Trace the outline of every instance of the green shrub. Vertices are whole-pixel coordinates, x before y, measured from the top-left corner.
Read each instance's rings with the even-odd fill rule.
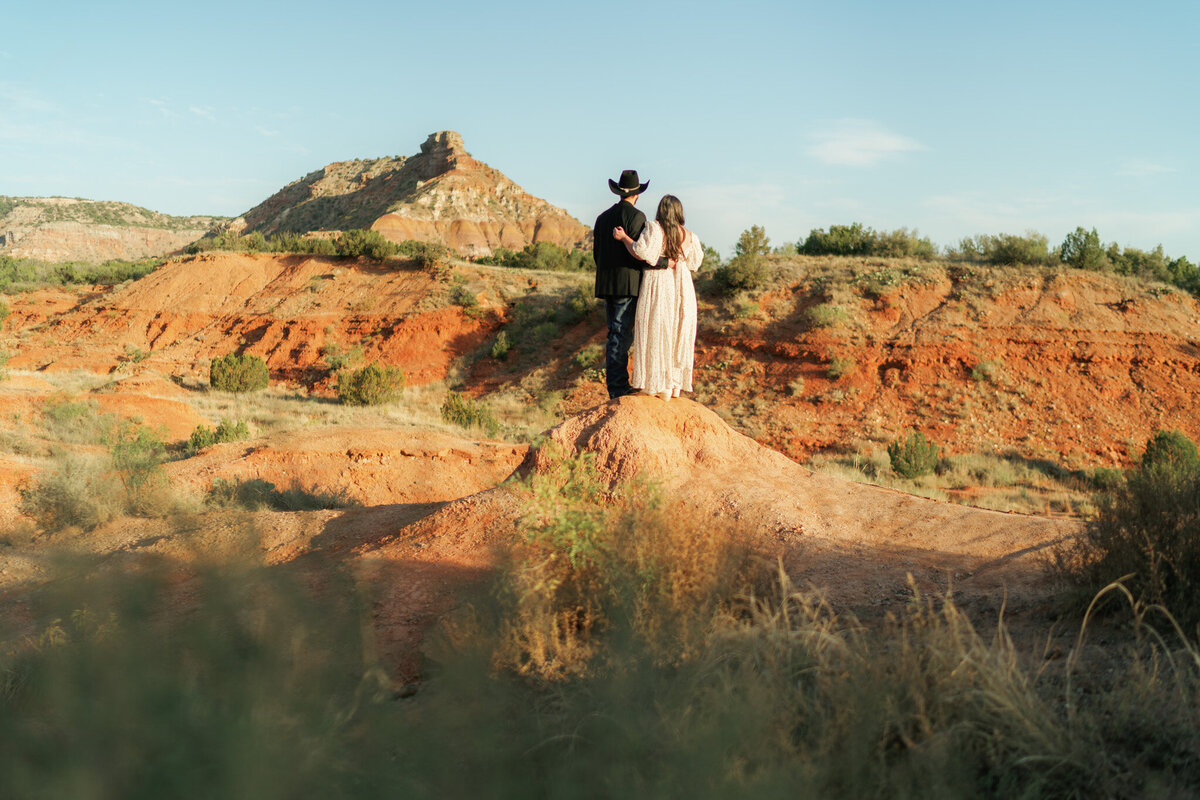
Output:
[[[492,358],[499,360],[506,360],[512,346],[507,331],[501,330],[497,335],[489,351]]]
[[[119,420],[102,436],[102,442],[108,447],[113,467],[125,491],[128,513],[139,515],[155,515],[165,510],[170,501],[164,492],[168,484],[166,475],[161,466],[165,458],[166,448],[160,438],[148,428],[130,420]]]
[[[1127,472],[1124,481],[1098,497],[1096,515],[1088,520],[1083,536],[1059,549],[1053,562],[1059,577],[1072,589],[1075,602],[1082,607],[1109,584],[1120,580],[1141,604],[1161,604],[1183,624],[1190,627],[1200,623],[1200,469],[1174,449],[1179,442],[1172,442],[1138,467]],[[1194,445],[1189,456],[1196,457]]]
[[[1099,467],[1094,469],[1090,476],[1090,481],[1093,487],[1099,490],[1106,491],[1111,491],[1119,488],[1124,481],[1125,475],[1123,470],[1103,467]]]
[[[1081,227],[1077,227],[1073,233],[1067,235],[1060,249],[1060,256],[1063,262],[1074,268],[1094,270],[1100,270],[1111,265],[1105,251],[1101,244],[1097,231],[1094,227],[1090,232]]]
[[[584,369],[597,366],[601,362],[604,357],[604,351],[602,346],[596,343],[592,343],[585,346],[572,357],[572,365],[577,368]]]
[[[718,288],[726,295],[733,295],[742,291],[752,291],[763,288],[766,284],[768,276],[768,269],[759,256],[736,256],[727,263],[716,268],[713,273],[713,279]]]
[[[835,357],[831,361],[826,370],[827,376],[833,380],[839,380],[854,371],[856,367],[856,363],[854,359],[849,357]]]
[[[358,502],[340,493],[331,493],[306,489],[294,483],[288,490],[280,490],[271,482],[261,479],[242,480],[238,479],[228,481],[217,477],[213,483],[206,497],[206,504],[218,508],[238,508],[251,511],[271,510],[280,511],[307,511],[345,508],[359,506]]]
[[[910,232],[907,228],[900,228],[890,232],[880,232],[876,234],[870,255],[883,257],[912,258],[927,260],[932,259],[937,256],[937,248],[928,237],[919,237],[916,230]]]
[[[1139,463],[1143,470],[1164,469],[1192,472],[1200,471],[1200,454],[1195,443],[1179,430],[1159,430],[1147,442],[1145,451]]]
[[[1050,250],[1047,238],[1043,235],[1030,231],[1024,237],[1009,234],[985,235],[964,238],[960,243],[958,249],[951,249],[948,256],[961,260],[985,262],[1003,265],[1053,265],[1059,261],[1059,254]]]
[[[805,312],[805,316],[811,326],[815,328],[833,328],[844,324],[849,320],[849,315],[843,307],[829,303],[821,303],[811,307]]]
[[[379,231],[359,229],[353,229],[342,232],[334,239],[333,244],[338,255],[349,257],[365,257],[375,260],[381,261],[399,252],[398,246],[389,240]]]
[[[445,277],[449,270],[450,249],[443,243],[412,240],[406,240],[398,245],[398,254],[416,263],[420,268],[430,272],[439,277]]]
[[[999,383],[1002,377],[1004,368],[1004,361],[999,359],[981,361],[972,368],[971,377],[974,381],[994,384]]]
[[[927,439],[922,432],[913,431],[903,440],[894,441],[888,445],[887,449],[892,469],[896,474],[908,479],[912,479],[932,473],[938,464],[938,447]]]
[[[526,245],[520,252],[505,248],[498,248],[490,255],[478,259],[477,263],[514,268],[550,271],[594,271],[594,260],[590,251],[578,249],[569,250],[551,242],[543,241]]]
[[[111,461],[106,457],[93,454],[58,453],[50,466],[43,468],[22,492],[21,510],[46,530],[54,531],[69,527],[78,527],[89,531],[124,513],[126,504],[122,485],[112,470]]]
[[[570,324],[586,319],[590,314],[599,308],[599,301],[587,287],[579,286],[568,292],[564,305],[566,321]]]
[[[392,402],[398,397],[404,388],[405,378],[403,371],[399,367],[393,366],[380,367],[376,362],[354,371],[344,371],[338,374],[336,393],[341,402],[351,405],[377,405]]]
[[[442,420],[466,428],[476,427],[483,430],[490,436],[494,436],[498,432],[499,426],[490,408],[485,404],[467,396],[451,391],[447,396],[440,409]]]
[[[727,295],[735,294],[740,291],[753,291],[766,286],[769,273],[763,257],[771,253],[770,242],[763,228],[756,225],[742,232],[735,247],[735,256],[726,264],[714,269],[713,277],[715,284]]]
[[[210,367],[210,386],[217,390],[238,394],[258,391],[267,388],[269,381],[269,373],[265,361],[260,357],[249,354],[231,353],[212,360]]]
[[[215,429],[202,425],[196,427],[189,438],[188,451],[195,452],[217,444],[243,440],[249,438],[249,430],[245,421],[237,421],[222,419]]]
[[[457,283],[451,288],[449,299],[452,304],[459,306],[465,309],[471,309],[476,307],[479,303],[477,296],[466,287],[465,284]]]
[[[335,373],[347,368],[356,366],[362,359],[364,354],[361,346],[356,346],[347,351],[342,346],[335,342],[328,342],[321,349],[322,356],[328,368]]]
[[[812,229],[803,243],[797,246],[798,252],[807,255],[866,255],[870,253],[875,239],[875,231],[856,222],[849,225],[832,225],[827,233],[824,229]]]
[[[919,238],[915,231],[911,232],[906,228],[900,228],[891,232],[878,232],[855,221],[850,225],[832,225],[827,232],[823,229],[812,229],[805,240],[796,247],[799,253],[807,255],[822,255],[933,258],[936,254],[936,248],[928,238]]]
[[[100,414],[98,407],[94,400],[74,401],[60,397],[53,398],[42,408],[41,415],[42,425],[48,438],[61,442],[77,444],[98,444],[104,432],[113,422],[112,416]]]
[[[11,314],[10,309],[7,303],[0,299],[0,325]]]
[[[314,236],[298,233],[282,233],[268,238],[267,246],[272,252],[291,253],[299,253],[330,256],[338,255],[337,247],[332,239],[321,236]]]
[[[528,512],[521,522],[521,539],[514,549],[514,561],[502,584],[504,601],[512,604],[510,612],[487,627],[500,634],[494,659],[518,673],[552,679],[585,674],[593,659],[602,662],[601,644],[618,628],[669,660],[698,648],[715,614],[747,586],[751,557],[743,539],[728,526],[713,520],[698,521],[663,502],[652,486],[636,481],[610,487],[597,475],[591,453],[568,456],[550,446],[537,453],[543,467],[515,486]]]
[[[123,514],[154,516],[169,512],[176,504],[162,467],[166,452],[165,445],[153,431],[131,420],[116,420],[109,416],[95,417],[89,414],[89,418],[99,431],[98,439],[107,449],[105,455],[56,452],[50,465],[39,472],[33,482],[23,493],[22,509],[46,530],[57,530],[71,525],[89,530]],[[84,442],[96,441],[89,436]]]

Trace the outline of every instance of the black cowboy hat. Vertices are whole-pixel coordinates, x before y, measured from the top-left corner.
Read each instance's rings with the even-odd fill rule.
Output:
[[[634,195],[644,193],[648,187],[649,182],[639,184],[639,177],[636,170],[625,170],[621,173],[619,182],[609,179],[610,190],[624,198]]]

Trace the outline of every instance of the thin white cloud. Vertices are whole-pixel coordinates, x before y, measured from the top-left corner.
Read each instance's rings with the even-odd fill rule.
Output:
[[[146,101],[160,112],[164,118],[171,119],[177,119],[182,118],[182,115],[171,108],[168,102],[160,99],[152,98],[148,98]]]
[[[1127,160],[1115,174],[1124,177],[1145,177],[1176,172],[1176,169],[1154,162],[1142,159]]]
[[[54,103],[37,93],[15,84],[0,82],[0,106],[6,113],[19,112],[30,112],[41,113],[58,111],[58,107]]]
[[[215,122],[216,120],[211,107],[201,107],[192,105],[188,107],[190,112],[204,118]]]
[[[271,137],[278,136],[281,132],[273,129],[269,129],[263,126],[256,126],[255,129],[259,134],[265,137]]]
[[[805,150],[808,155],[825,164],[861,167],[872,166],[891,156],[905,152],[918,151],[928,149],[915,140],[889,131],[876,122],[857,119],[842,119],[813,134],[814,143]]]

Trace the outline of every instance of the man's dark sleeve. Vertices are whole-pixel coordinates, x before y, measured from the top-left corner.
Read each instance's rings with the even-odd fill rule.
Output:
[[[603,215],[602,215],[597,218],[593,228],[593,242],[592,246],[593,252],[593,259],[594,263],[599,263],[599,245],[600,237],[599,235],[600,225]]]

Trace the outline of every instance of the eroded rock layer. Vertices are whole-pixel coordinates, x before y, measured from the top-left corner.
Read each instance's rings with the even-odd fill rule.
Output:
[[[466,150],[461,136],[451,130],[431,134],[414,156],[336,162],[291,183],[233,223],[236,230],[267,235],[355,229],[376,229],[395,242],[411,239],[441,242],[468,256],[487,255],[499,247],[517,249],[542,240],[570,248],[586,243],[590,230],[561,209],[528,193],[499,171],[473,158]]]

